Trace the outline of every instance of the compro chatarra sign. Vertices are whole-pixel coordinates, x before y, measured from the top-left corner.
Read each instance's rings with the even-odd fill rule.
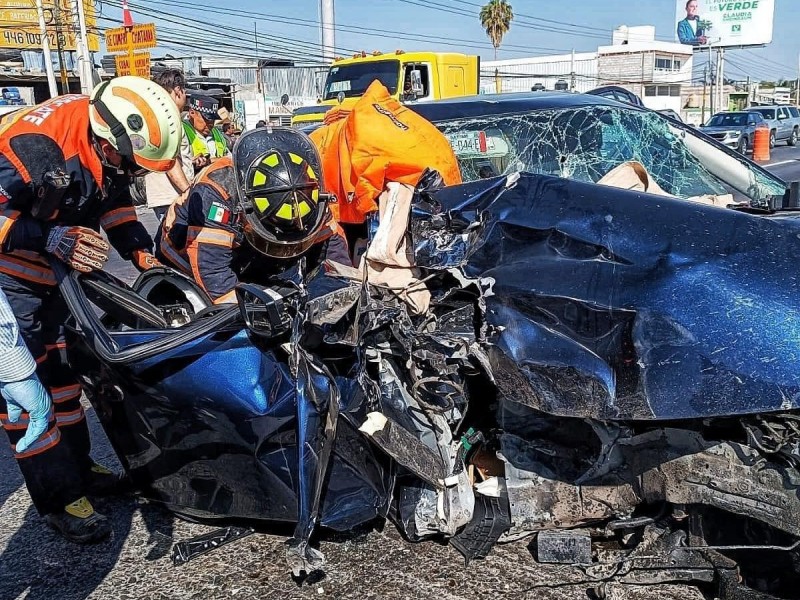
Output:
[[[153,48],[157,46],[155,23],[147,23],[145,24],[138,24],[131,27],[122,27],[106,30],[105,35],[106,46],[109,53],[122,52],[129,52],[131,45],[133,50],[143,50]]]
[[[133,66],[132,67],[129,54],[115,56],[116,75],[135,75],[146,78],[150,78],[150,72],[151,56],[149,52],[138,52],[134,54]]]

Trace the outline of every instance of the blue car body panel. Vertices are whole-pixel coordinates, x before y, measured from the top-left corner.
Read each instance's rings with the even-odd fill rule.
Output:
[[[800,255],[800,221],[795,213],[765,216],[542,175],[523,174],[517,179],[500,177],[433,191],[414,204],[412,226],[417,263],[424,275],[435,277],[451,271],[489,284],[474,318],[463,327],[485,354],[494,395],[470,397],[472,406],[485,409],[498,398],[501,410],[512,402],[549,414],[600,421],[647,422],[700,419],[795,410],[800,400],[797,368],[800,343],[797,266]],[[70,355],[113,445],[133,479],[151,496],[179,512],[199,517],[240,518],[298,523],[296,534],[307,539],[318,515],[319,523],[342,531],[388,513],[400,489],[397,464],[358,431],[369,411],[396,405],[396,420],[416,435],[414,415],[401,405],[400,384],[380,387],[368,378],[364,348],[338,356],[336,374],[325,373],[325,348],[304,349],[289,357],[278,343],[255,337],[241,324],[204,333],[173,349],[118,364],[99,358],[88,332],[73,327]],[[587,96],[551,94],[451,100],[412,107],[435,122],[559,107],[622,106],[610,100]],[[382,313],[365,301],[361,313],[347,319],[373,319],[374,330],[391,329],[381,341],[401,339],[412,348],[416,329],[401,330],[410,319],[401,306]],[[120,350],[171,338],[173,330],[109,331],[109,335]],[[434,292],[432,310],[448,304],[447,292]]]

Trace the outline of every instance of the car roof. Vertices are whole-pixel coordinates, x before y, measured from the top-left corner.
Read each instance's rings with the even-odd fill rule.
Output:
[[[599,106],[620,107],[636,110],[638,107],[601,96],[571,93],[553,92],[522,92],[524,93],[485,94],[447,99],[421,103],[413,103],[406,105],[430,121],[436,121],[495,115],[520,113],[551,109],[578,108],[590,106]]]

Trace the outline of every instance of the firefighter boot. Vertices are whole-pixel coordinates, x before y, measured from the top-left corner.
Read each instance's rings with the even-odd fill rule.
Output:
[[[70,542],[81,544],[96,543],[108,537],[112,530],[110,523],[106,517],[96,512],[86,497],[83,497],[66,506],[63,512],[55,514],[46,515],[45,519],[48,524]]]

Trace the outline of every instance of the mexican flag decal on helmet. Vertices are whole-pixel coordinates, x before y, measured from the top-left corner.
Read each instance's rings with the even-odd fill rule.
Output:
[[[218,223],[227,224],[230,222],[231,211],[221,204],[214,202],[210,208],[208,214],[208,220]]]

